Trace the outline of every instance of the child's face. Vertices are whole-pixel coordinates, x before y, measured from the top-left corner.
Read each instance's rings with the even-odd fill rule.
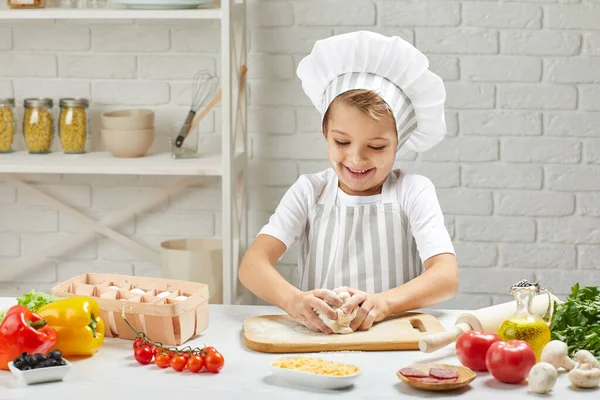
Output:
[[[331,164],[338,175],[340,188],[345,192],[351,195],[373,195],[381,192],[381,187],[394,165],[397,146],[397,135],[394,120],[389,117],[376,121],[363,113],[355,107],[334,101],[330,106],[327,124],[326,138],[328,145],[328,157]]]

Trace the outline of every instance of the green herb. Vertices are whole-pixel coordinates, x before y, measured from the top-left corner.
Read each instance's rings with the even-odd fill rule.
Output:
[[[30,292],[22,295],[21,297],[17,298],[18,304],[24,306],[30,310],[35,313],[42,307],[59,299],[56,297],[42,292],[38,292],[32,289]]]
[[[600,288],[593,286],[581,288],[577,282],[571,289],[571,294],[567,297],[567,301],[561,304],[554,302],[554,313],[550,327],[552,340],[560,340],[568,345],[569,355],[572,357],[575,352],[582,349],[588,350],[600,359]]]

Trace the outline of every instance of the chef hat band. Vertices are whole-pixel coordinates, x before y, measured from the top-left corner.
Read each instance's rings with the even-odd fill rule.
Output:
[[[321,110],[321,127],[326,112],[335,98],[341,94],[351,90],[360,89],[370,90],[379,95],[392,111],[395,120],[396,128],[398,135],[398,148],[405,143],[409,136],[417,128],[417,123],[414,109],[409,98],[405,95],[401,89],[392,82],[383,77],[371,73],[363,72],[351,72],[336,77],[328,86],[323,97],[323,102]]]

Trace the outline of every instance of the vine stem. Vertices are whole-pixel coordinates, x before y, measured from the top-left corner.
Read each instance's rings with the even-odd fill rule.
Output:
[[[200,354],[204,351],[204,347],[202,348],[197,347],[193,348],[189,345],[181,349],[179,349],[176,347],[165,346],[163,343],[159,342],[153,341],[143,332],[138,331],[127,319],[125,313],[125,307],[122,308],[121,316],[126,323],[135,333],[137,337],[143,339],[144,342],[162,350],[161,352],[173,352],[178,355],[181,353],[188,353],[193,354],[197,353]]]

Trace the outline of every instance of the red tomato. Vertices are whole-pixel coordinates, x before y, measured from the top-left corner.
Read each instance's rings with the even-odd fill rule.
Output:
[[[534,352],[530,345],[526,342],[521,340],[511,340],[507,342],[496,342],[491,345],[486,356],[486,364],[489,371],[494,378],[501,382],[510,383],[518,383],[526,379],[531,369],[536,363],[536,357]]]
[[[217,352],[216,348],[215,348],[211,346],[208,346],[202,349],[207,353],[213,352]]]
[[[139,347],[134,350],[134,356],[137,361],[141,364],[148,364],[152,362],[153,354],[153,350],[146,346],[142,347]]]
[[[224,358],[219,352],[213,351],[215,352],[210,352],[205,356],[204,360],[207,371],[214,373],[218,373],[222,368],[224,364]]]
[[[173,369],[177,371],[183,371],[183,369],[185,369],[187,363],[187,359],[184,357],[180,355],[176,355],[171,359],[170,364]]]
[[[170,365],[171,357],[171,356],[165,353],[161,353],[156,355],[155,360],[155,364],[160,368],[166,368]]]
[[[143,347],[145,344],[146,343],[144,339],[140,338],[138,338],[134,340],[133,344],[133,348],[134,350],[139,347]]]
[[[187,361],[187,367],[189,371],[196,373],[200,371],[204,366],[204,359],[201,357],[197,355],[192,355]]]
[[[490,346],[494,343],[501,340],[496,334],[487,332],[475,331],[469,331],[460,335],[456,342],[456,353],[459,360],[464,366],[476,371],[487,371],[486,362],[486,354]]]

